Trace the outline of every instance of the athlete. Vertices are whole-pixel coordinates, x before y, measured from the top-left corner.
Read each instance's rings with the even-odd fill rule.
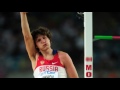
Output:
[[[51,34],[48,28],[44,27],[40,27],[36,30],[32,31],[32,33],[31,34],[30,29],[27,17],[27,12],[20,12],[21,22],[22,31],[26,47],[27,52],[30,59],[32,65],[33,73],[34,78],[79,78],[78,74],[74,65],[70,56],[65,52],[57,50],[52,49],[51,46]]]

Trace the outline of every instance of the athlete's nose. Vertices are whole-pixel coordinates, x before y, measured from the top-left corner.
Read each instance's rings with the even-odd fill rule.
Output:
[[[41,42],[44,43],[47,41],[44,39],[42,39]]]

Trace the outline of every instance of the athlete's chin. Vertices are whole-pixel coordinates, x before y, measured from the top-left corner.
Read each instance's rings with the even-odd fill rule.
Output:
[[[41,50],[45,51],[49,49],[49,48],[50,47],[46,47]]]

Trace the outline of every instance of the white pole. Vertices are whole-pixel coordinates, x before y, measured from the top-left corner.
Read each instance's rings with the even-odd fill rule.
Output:
[[[93,78],[93,37],[92,34],[93,36],[92,30],[93,32],[93,24],[92,20],[93,22],[93,17],[92,12],[84,12],[84,29],[85,27],[84,32],[84,78]]]

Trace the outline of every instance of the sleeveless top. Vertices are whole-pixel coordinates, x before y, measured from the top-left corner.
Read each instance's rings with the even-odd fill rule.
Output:
[[[64,66],[61,64],[57,50],[53,50],[53,52],[54,58],[51,60],[45,60],[42,55],[39,56],[36,62],[36,67],[33,74],[34,76],[34,78],[67,78],[67,74]]]

